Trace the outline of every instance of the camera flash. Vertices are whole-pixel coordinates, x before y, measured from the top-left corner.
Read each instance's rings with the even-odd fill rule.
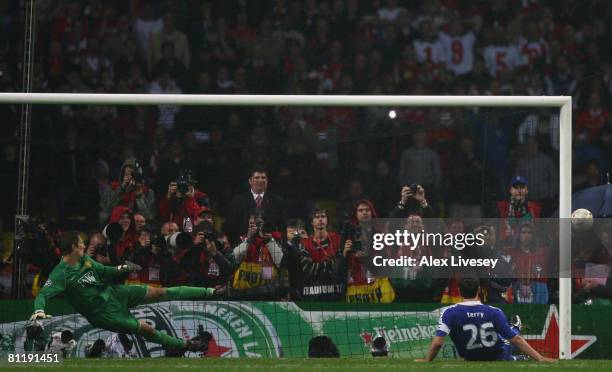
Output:
[[[390,119],[395,119],[397,115],[395,110],[390,110],[388,114],[388,115]]]

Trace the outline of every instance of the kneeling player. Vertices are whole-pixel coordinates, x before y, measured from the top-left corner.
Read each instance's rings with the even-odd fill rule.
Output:
[[[444,309],[440,317],[440,321],[426,358],[416,361],[432,361],[437,355],[444,342],[444,336],[449,335],[454,343],[460,356],[469,361],[518,360],[512,354],[512,345],[536,361],[550,362],[555,360],[543,356],[535,350],[519,335],[517,330],[510,327],[506,317],[502,310],[498,308],[481,304],[478,299],[479,287],[479,280],[471,277],[460,280],[459,286],[460,292],[465,301]]]
[[[108,281],[119,274],[136,270],[135,265],[121,265],[117,267],[104,266],[83,253],[85,245],[77,232],[69,232],[62,237],[61,244],[62,259],[50,274],[49,278],[37,296],[34,303],[34,314],[30,317],[31,321],[48,318],[44,311],[47,300],[63,292],[67,301],[95,327],[119,333],[140,334],[148,341],[160,344],[168,350],[205,351],[208,345],[196,338],[185,341],[156,330],[146,322],[137,320],[128,309],[143,304],[171,300],[183,300],[208,297],[214,294],[214,289],[191,287],[156,288],[143,285],[119,285],[109,284]]]

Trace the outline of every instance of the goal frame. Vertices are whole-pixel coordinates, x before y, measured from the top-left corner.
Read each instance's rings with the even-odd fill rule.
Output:
[[[0,104],[45,104],[62,105],[66,104],[125,105],[173,105],[204,106],[360,106],[423,107],[545,107],[560,109],[559,194],[559,218],[571,218],[572,168],[572,96],[370,96],[358,95],[354,96],[340,95],[204,95],[172,94],[90,94],[68,93],[0,93]],[[559,257],[559,359],[571,359],[571,233],[569,228],[562,228],[565,224],[559,223],[560,252]]]

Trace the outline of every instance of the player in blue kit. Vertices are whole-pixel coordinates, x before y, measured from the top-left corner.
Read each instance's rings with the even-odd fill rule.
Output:
[[[550,362],[555,360],[543,356],[531,347],[519,333],[517,329],[510,326],[505,315],[501,309],[481,304],[477,297],[480,289],[478,279],[472,278],[463,278],[459,284],[459,290],[465,301],[444,309],[440,317],[440,321],[426,358],[416,361],[432,361],[437,355],[443,344],[445,335],[450,336],[460,356],[469,361],[510,361],[519,360],[511,354],[513,346],[536,361]]]

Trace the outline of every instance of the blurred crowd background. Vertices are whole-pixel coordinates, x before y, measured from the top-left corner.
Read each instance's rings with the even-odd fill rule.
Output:
[[[350,286],[366,286],[351,295],[352,301],[389,301],[373,294],[394,286],[397,299],[435,301],[452,298],[453,283],[429,280],[419,284],[373,283],[353,250],[346,251],[346,240],[354,241],[360,206],[367,205],[371,217],[419,218],[442,217],[458,219],[455,232],[479,228],[461,223],[461,218],[498,217],[509,221],[497,230],[499,250],[520,280],[496,283],[500,301],[516,301],[506,292],[514,287],[527,301],[554,302],[554,286],[536,275],[551,256],[550,245],[520,241],[524,223],[552,215],[558,205],[559,116],[556,110],[538,109],[287,107],[53,106],[34,105],[29,194],[31,251],[30,282],[34,293],[57,258],[57,240],[64,230],[81,230],[92,255],[111,264],[130,258],[145,264],[145,273],[131,282],[184,283],[228,286],[238,298],[301,298],[294,287],[305,287],[304,278],[289,278],[292,271],[340,285],[343,299]],[[571,95],[573,99],[573,191],[605,183],[612,159],[612,121],[610,115],[612,84],[611,34],[612,4],[606,1],[532,0],[325,1],[239,0],[211,1],[160,1],[38,0],[33,92],[199,94],[520,95]],[[4,126],[0,167],[3,258],[10,263],[17,191],[19,106],[0,105]],[[23,48],[23,1],[0,1],[0,91],[20,91]],[[580,301],[610,297],[609,284],[575,282]],[[603,234],[601,250],[579,262],[609,263],[610,238]],[[277,287],[285,269],[287,292],[248,292],[253,285]],[[184,246],[160,237],[183,231],[192,237]],[[332,236],[316,232],[315,219],[323,213]],[[11,265],[5,264],[2,279],[6,294]],[[293,230],[301,231],[303,241],[294,240]],[[116,222],[124,231],[115,240]],[[239,267],[244,261],[261,266]]]

